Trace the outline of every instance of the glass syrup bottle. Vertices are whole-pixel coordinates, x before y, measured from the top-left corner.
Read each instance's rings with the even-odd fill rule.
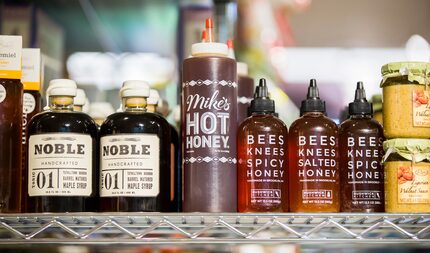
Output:
[[[28,170],[27,174],[28,194],[28,212],[77,212],[96,211],[97,183],[97,162],[96,155],[98,150],[97,139],[97,127],[95,123],[88,115],[73,111],[73,99],[76,94],[76,82],[66,79],[55,79],[50,82],[47,92],[49,96],[49,110],[35,115],[29,123],[28,128]]]
[[[123,112],[118,112],[109,116],[101,126],[100,133],[100,210],[108,212],[162,211],[167,212],[171,210],[170,191],[171,178],[170,169],[170,129],[167,122],[159,115],[147,112],[147,99],[150,92],[149,85],[143,81],[134,80],[125,81],[120,91],[120,97],[122,98]]]
[[[289,172],[290,211],[295,212],[338,212],[340,207],[339,198],[339,178],[338,155],[338,127],[332,120],[325,116],[325,102],[320,99],[318,90],[315,79],[312,79],[308,90],[307,99],[303,100],[300,109],[302,116],[291,124],[290,128],[288,145],[289,161]]]
[[[238,208],[239,212],[288,212],[288,199],[287,170],[288,166],[287,161],[287,145],[288,131],[286,126],[281,120],[274,116],[275,110],[275,102],[268,97],[268,92],[265,79],[260,79],[260,83],[256,88],[255,94],[248,111],[251,115],[242,122],[238,129],[237,141],[238,157]]]
[[[358,82],[355,94],[355,98],[353,102],[349,104],[349,118],[340,125],[339,132],[339,152],[343,154],[340,158],[341,200],[341,212],[384,212],[384,172],[381,163],[383,155],[383,143],[384,139],[382,126],[376,120],[372,118],[373,111],[372,104],[367,101],[362,82]]]

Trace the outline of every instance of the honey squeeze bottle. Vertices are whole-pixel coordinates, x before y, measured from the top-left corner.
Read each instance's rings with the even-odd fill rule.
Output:
[[[237,171],[236,148],[237,114],[237,84],[236,61],[228,57],[228,49],[226,44],[214,42],[212,19],[206,19],[206,42],[192,44],[192,56],[184,60],[182,72],[182,131],[184,186],[184,196],[183,211],[188,212],[237,212]]]
[[[308,91],[307,98],[302,101],[300,111],[302,116],[291,124],[290,128],[288,145],[289,161],[289,174],[290,212],[339,212],[339,180],[338,153],[337,149],[338,145],[338,127],[332,120],[325,116],[325,102],[319,98],[319,92],[316,83],[316,79],[311,79]]]
[[[268,97],[268,91],[265,79],[260,79],[260,83],[256,88],[256,92],[249,108],[250,116],[241,123],[238,129],[237,141],[238,153],[238,212],[288,212],[287,155],[287,145],[288,131],[286,125],[278,118],[274,116],[275,108],[275,102]]]
[[[362,82],[358,82],[355,94],[355,100],[349,104],[349,113],[350,117],[340,125],[339,132],[339,150],[342,155],[340,159],[341,199],[341,212],[384,212],[384,172],[381,163],[383,155],[383,143],[384,139],[382,126],[376,120],[372,119],[372,104],[366,100],[365,92]]]

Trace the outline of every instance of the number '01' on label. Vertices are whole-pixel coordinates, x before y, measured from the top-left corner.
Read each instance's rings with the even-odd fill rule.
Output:
[[[158,136],[154,134],[125,134],[121,135],[113,135],[102,137],[100,141],[101,148],[100,153],[100,197],[119,197],[123,196],[134,197],[156,197],[160,191],[159,179],[160,175],[160,141]]]
[[[62,133],[50,133],[30,136],[28,153],[29,159],[28,166],[29,172],[28,179],[28,192],[29,196],[90,196],[92,192],[92,164],[93,144],[91,136],[82,134]]]

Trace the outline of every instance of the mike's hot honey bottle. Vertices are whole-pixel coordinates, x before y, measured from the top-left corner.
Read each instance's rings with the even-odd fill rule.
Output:
[[[97,162],[96,155],[98,151],[97,138],[97,127],[94,121],[86,114],[73,111],[73,100],[76,95],[76,82],[66,79],[55,79],[50,82],[47,92],[49,96],[49,110],[35,115],[28,125],[28,171],[27,175],[28,193],[28,212],[73,212],[96,211],[97,183]]]
[[[124,82],[123,86],[120,91],[123,107],[123,112],[118,112],[109,116],[101,126],[100,131],[100,211],[123,212],[150,211],[162,211],[166,212],[171,210],[170,191],[171,178],[170,169],[171,150],[170,141],[170,125],[159,115],[147,112],[147,99],[150,92],[149,85],[143,81],[134,80]]]

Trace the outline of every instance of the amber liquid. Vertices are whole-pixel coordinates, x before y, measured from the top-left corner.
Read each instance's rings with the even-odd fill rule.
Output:
[[[169,123],[162,117],[154,113],[136,112],[121,112],[110,115],[105,121],[101,127],[100,132],[100,137],[118,134],[131,134],[146,133],[155,134],[159,137],[160,143],[160,152],[159,150],[160,164],[159,179],[160,193],[155,197],[131,197],[127,196],[113,197],[100,197],[100,211],[107,212],[136,212],[141,211],[152,212],[156,211],[167,212],[175,211],[172,205],[171,194],[171,148],[170,137],[171,131]]]
[[[34,105],[34,110],[26,114],[25,108],[23,111],[22,140],[22,162],[23,160],[22,168],[23,166],[22,173],[22,209],[24,213],[27,209],[26,205],[27,203],[27,194],[28,186],[26,183],[27,158],[27,126],[32,117],[38,113],[42,111],[42,106],[41,95],[39,91],[35,90],[25,90],[24,93],[31,95],[34,99],[35,104]]]
[[[288,207],[287,144],[288,132],[287,128],[283,122],[272,115],[268,114],[254,114],[248,118],[238,128],[237,142],[238,152],[238,208],[239,212],[288,212]]]
[[[383,130],[380,124],[370,116],[363,116],[353,116],[341,124],[339,132],[339,142],[340,162],[341,194],[341,212],[384,212],[384,172],[381,163],[383,155]]]
[[[290,212],[339,212],[340,205],[339,200],[339,176],[337,147],[338,129],[336,124],[331,120],[319,112],[307,112],[290,126],[288,149],[290,174],[289,172]]]
[[[98,183],[98,159],[97,126],[90,116],[80,112],[53,112],[49,111],[40,113],[34,116],[28,125],[28,134],[27,143],[31,135],[51,133],[76,133],[90,135],[92,138],[93,153],[92,158],[92,190],[90,196],[36,196],[32,197],[27,194],[28,201],[27,210],[30,212],[78,212],[97,211]],[[28,176],[27,178],[26,186],[28,184]],[[27,170],[26,175],[29,174]]]
[[[0,104],[0,144],[1,148],[0,155],[0,213],[9,212],[21,212],[21,196],[22,184],[21,180],[22,176],[22,146],[21,142],[22,130],[22,106],[23,86],[19,80],[13,79],[0,79],[0,85],[3,86],[6,91],[5,98]]]

